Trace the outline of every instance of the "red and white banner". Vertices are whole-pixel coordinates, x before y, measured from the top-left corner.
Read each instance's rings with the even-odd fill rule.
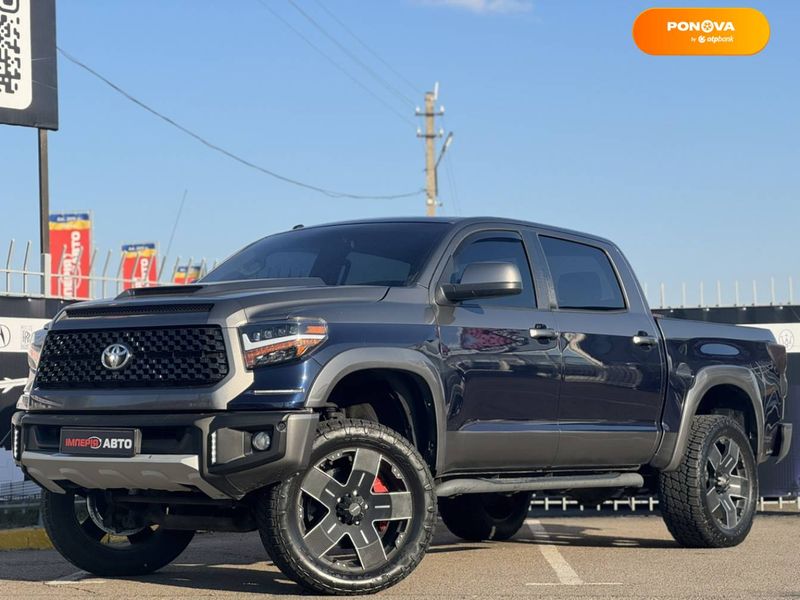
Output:
[[[122,246],[123,260],[122,267],[123,289],[156,286],[157,282],[157,247],[155,243],[142,243],[138,244],[127,244]]]
[[[89,213],[51,213],[49,219],[49,230],[51,254],[51,295],[72,299],[90,299],[90,283],[88,278],[91,256],[91,217]]]

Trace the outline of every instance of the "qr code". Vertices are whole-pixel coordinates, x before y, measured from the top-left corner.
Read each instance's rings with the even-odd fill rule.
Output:
[[[23,109],[30,105],[32,98],[32,84],[30,38],[30,0],[0,0],[0,107],[16,109]]]

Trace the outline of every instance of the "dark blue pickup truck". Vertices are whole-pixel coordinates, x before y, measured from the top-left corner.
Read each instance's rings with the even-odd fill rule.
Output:
[[[28,476],[44,487],[43,519],[56,548],[79,568],[101,575],[143,574],[165,566],[183,551],[197,530],[258,531],[273,562],[290,578],[313,591],[338,594],[375,592],[397,582],[413,570],[427,551],[438,513],[453,534],[475,540],[510,538],[525,520],[533,490],[558,490],[584,501],[599,501],[627,489],[658,491],[663,516],[676,541],[691,548],[738,545],[750,531],[758,495],[757,464],[787,455],[792,426],[784,421],[786,353],[767,330],[654,318],[625,257],[613,243],[590,235],[510,219],[375,219],[302,228],[264,238],[241,250],[196,284],[131,290],[112,300],[76,304],[63,309],[30,347],[30,377],[13,420],[13,454]]]

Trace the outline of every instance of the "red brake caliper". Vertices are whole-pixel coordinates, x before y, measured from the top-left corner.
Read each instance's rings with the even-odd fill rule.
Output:
[[[389,493],[389,490],[378,475],[375,480],[373,484],[372,491],[375,494],[385,494]],[[375,523],[377,530],[380,534],[384,533],[388,526],[388,521],[383,521]]]

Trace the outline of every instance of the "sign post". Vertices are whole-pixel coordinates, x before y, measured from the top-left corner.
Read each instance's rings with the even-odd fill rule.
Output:
[[[43,273],[42,288],[45,295],[49,295],[47,281],[51,271],[50,237],[49,224],[49,179],[48,146],[47,130],[40,128],[38,132],[38,154],[39,176],[39,205],[40,227],[41,268]]]

